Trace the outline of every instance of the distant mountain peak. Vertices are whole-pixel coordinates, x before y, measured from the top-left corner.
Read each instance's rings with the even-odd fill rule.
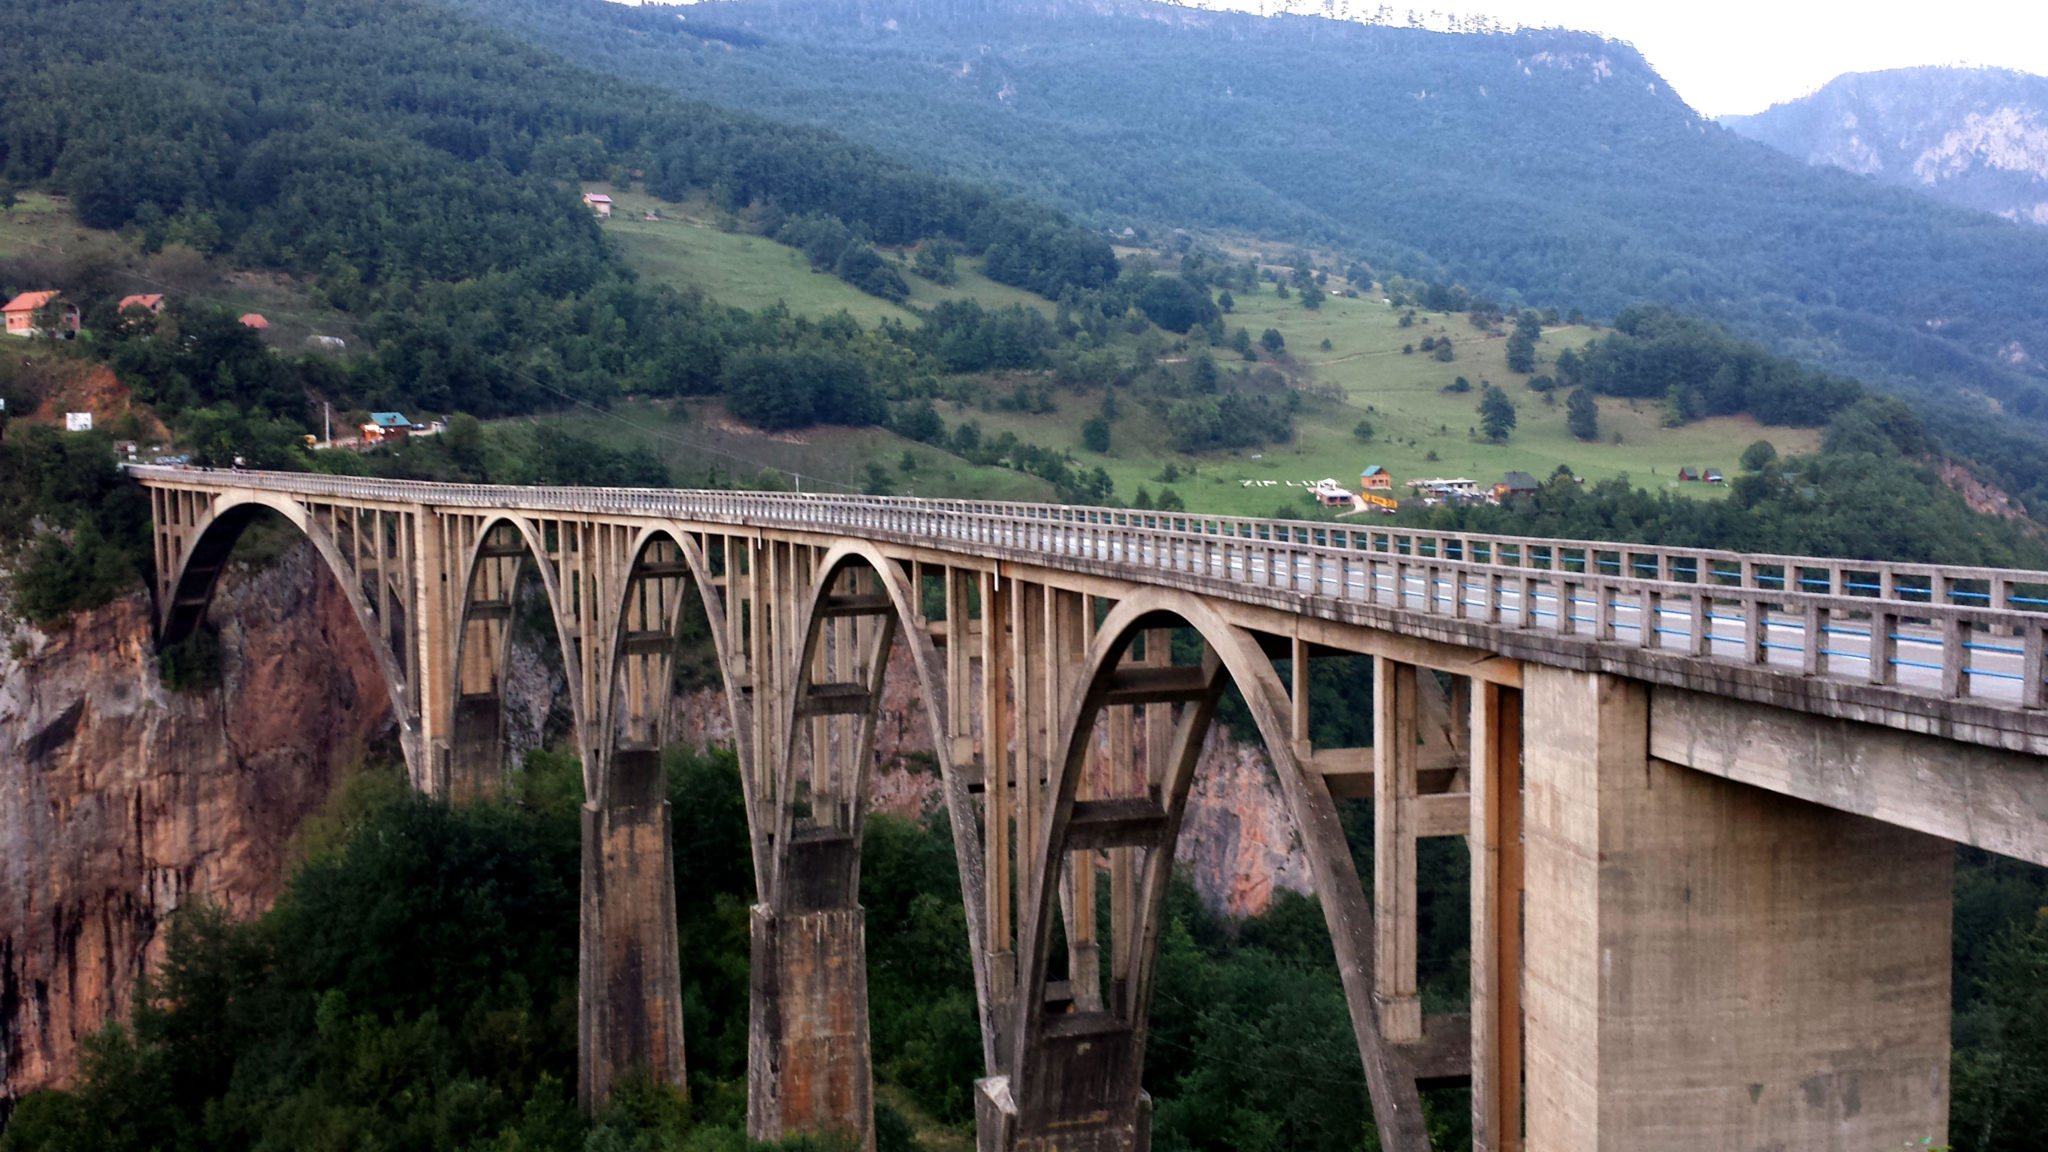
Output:
[[[1775,106],[1758,115],[1721,118],[1727,128],[1816,165],[1831,165],[1893,185],[1913,188],[1949,202],[2048,227],[2048,78],[2000,69],[1928,67],[1841,75],[1811,95]]]

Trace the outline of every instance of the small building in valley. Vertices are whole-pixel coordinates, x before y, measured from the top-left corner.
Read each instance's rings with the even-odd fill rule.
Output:
[[[584,203],[588,206],[600,217],[608,217],[612,214],[613,206],[613,201],[608,195],[600,193],[584,193],[583,198]]]
[[[1512,496],[1523,495],[1534,495],[1538,490],[1539,484],[1529,473],[1518,471],[1508,471],[1492,489],[1495,500],[1502,500]]]
[[[140,308],[152,314],[160,314],[165,306],[165,297],[161,294],[126,295],[119,302],[116,310],[118,314],[125,314],[132,308]]]
[[[1384,467],[1375,464],[1367,466],[1361,474],[1361,489],[1366,490],[1391,490],[1393,483],[1391,475]]]
[[[77,333],[80,326],[79,308],[61,298],[60,290],[46,290],[21,293],[5,304],[0,313],[4,313],[6,334],[25,338],[43,334],[38,325],[39,315],[54,305],[59,334],[68,337]]]
[[[1344,488],[1333,478],[1325,478],[1316,482],[1312,490],[1313,494],[1319,505],[1326,507],[1353,508],[1356,502],[1353,494]]]
[[[365,444],[375,444],[404,438],[420,428],[399,412],[371,412],[370,421],[362,425],[362,439]]]
[[[1426,502],[1460,502],[1480,499],[1482,495],[1477,483],[1467,478],[1444,478],[1443,477],[1410,480],[1406,486],[1417,491]]]
[[[243,326],[260,331],[270,327],[268,320],[260,314],[250,313],[239,316],[239,321]]]

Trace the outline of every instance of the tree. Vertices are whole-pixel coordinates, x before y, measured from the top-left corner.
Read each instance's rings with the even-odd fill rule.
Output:
[[[1136,304],[1152,322],[1162,328],[1177,334],[1185,334],[1194,326],[1205,323],[1217,314],[1215,304],[1209,299],[1207,292],[1179,276],[1156,276],[1149,278],[1137,295]]]
[[[1276,329],[1268,328],[1262,334],[1259,340],[1260,345],[1265,348],[1268,353],[1277,356],[1284,352],[1284,338]]]
[[[1376,432],[1374,425],[1368,420],[1361,420],[1353,429],[1353,436],[1360,441],[1369,443],[1374,439]]]
[[[1581,386],[1570,391],[1567,402],[1567,426],[1572,435],[1582,441],[1595,441],[1599,436],[1597,403],[1590,389]]]
[[[1517,416],[1515,407],[1502,390],[1489,384],[1483,387],[1481,400],[1478,407],[1482,430],[1489,440],[1498,443],[1506,441],[1516,426]]]
[[[942,285],[950,285],[958,281],[954,261],[959,247],[951,241],[940,238],[923,241],[918,247],[911,267],[913,272],[923,278]]]
[[[1111,443],[1111,429],[1107,421],[1098,416],[1089,419],[1082,425],[1082,439],[1084,447],[1091,451],[1099,453],[1108,453]]]
[[[1455,357],[1452,341],[1447,337],[1438,337],[1433,352],[1434,358],[1441,362],[1451,362]]]
[[[1217,299],[1218,308],[1224,313],[1229,313],[1234,310],[1235,300],[1229,289],[1224,289]]]
[[[1740,458],[1740,465],[1746,472],[1761,473],[1775,463],[1778,457],[1776,448],[1770,441],[1761,439],[1746,447]]]
[[[1525,331],[1519,329],[1508,338],[1506,349],[1507,366],[1511,371],[1526,375],[1534,372],[1536,365],[1534,341]]]
[[[11,181],[0,179],[0,211],[11,212],[18,202],[17,190]]]
[[[1582,368],[1581,354],[1574,349],[1566,348],[1558,353],[1555,361],[1554,370],[1556,378],[1561,384],[1570,385],[1575,383]]]
[[[929,400],[922,400],[898,416],[896,423],[898,433],[908,439],[926,443],[936,443],[945,435],[943,420]]]

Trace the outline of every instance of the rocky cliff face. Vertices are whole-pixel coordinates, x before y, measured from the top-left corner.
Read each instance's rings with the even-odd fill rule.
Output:
[[[344,768],[389,728],[388,703],[370,649],[341,593],[311,550],[301,545],[259,572],[229,571],[210,617],[221,626],[222,686],[196,694],[169,693],[159,681],[151,642],[149,602],[140,592],[46,633],[22,627],[0,644],[0,1102],[71,1075],[81,1040],[129,1011],[137,979],[159,956],[166,917],[188,902],[203,899],[245,916],[266,908],[280,891],[299,824],[324,803]],[[1206,745],[1178,852],[1207,902],[1230,915],[1257,915],[1279,889],[1308,890],[1309,878],[1296,829],[1263,752],[1217,731]],[[918,764],[933,742],[907,654],[899,647],[887,677],[873,794],[880,809],[914,816],[937,802],[937,779]],[[520,749],[541,740],[560,677],[534,643],[516,658],[508,699],[508,737]],[[712,689],[677,698],[676,738],[702,746],[733,738],[722,692]]]
[[[1264,913],[1277,890],[1310,891],[1312,881],[1298,831],[1263,747],[1238,743],[1219,727],[1209,733],[1198,768],[1177,853],[1207,905],[1234,917]],[[877,769],[871,781],[871,801],[877,809],[913,817],[939,802],[937,777],[919,759],[934,751],[930,728],[907,649],[898,644],[885,675],[882,714],[876,734]],[[676,698],[671,730],[678,740],[700,748],[732,740],[732,726],[722,691],[709,689]]]
[[[2048,78],[1995,69],[1915,68],[1840,76],[1809,97],[1775,106],[1755,116],[1721,118],[1729,128],[1815,165],[1833,165],[1890,184],[1917,189],[1955,204],[2041,225],[2048,225]]]
[[[292,838],[305,816],[322,806],[342,769],[388,726],[388,702],[368,644],[342,594],[308,546],[300,546],[258,572],[229,572],[211,617],[221,625],[222,687],[194,694],[167,693],[157,678],[148,599],[139,592],[46,633],[18,628],[0,655],[0,1100],[65,1079],[74,1066],[80,1040],[127,1012],[137,977],[158,957],[165,918],[188,901],[206,900],[243,915],[265,908],[281,889]]]

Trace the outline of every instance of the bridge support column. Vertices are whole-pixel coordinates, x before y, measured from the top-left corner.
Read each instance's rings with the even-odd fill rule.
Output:
[[[1649,687],[1622,679],[1530,665],[1525,667],[1527,1147],[1533,1152],[1739,1148],[1843,1150],[1944,1143],[1946,1130],[1952,853],[1945,841],[1756,790],[1654,760],[1648,754]]]
[[[748,1088],[748,1137],[771,1142],[801,1133],[834,1133],[851,1138],[857,1148],[873,1150],[873,1092],[865,956],[865,912],[857,903],[858,847],[851,834],[830,829],[801,830],[791,847],[782,909],[759,905],[753,909]]]
[[[612,1085],[624,1075],[644,1074],[657,1084],[684,1086],[683,1028],[670,815],[658,751],[621,751],[614,754],[607,795],[583,808],[583,865],[579,968],[579,1099],[586,1110],[608,1098]]]
[[[977,1152],[1150,1152],[1152,1102],[1148,1093],[1133,1087],[1135,1054],[1130,1030],[1104,1020],[1100,1014],[1086,1014],[1069,1026],[1049,1031],[1035,1066],[1020,1084],[1008,1075],[991,1076],[975,1083]]]
[[[460,803],[497,794],[503,776],[505,756],[502,725],[502,702],[496,695],[481,694],[459,698],[453,707],[448,779],[440,782],[450,800]]]

